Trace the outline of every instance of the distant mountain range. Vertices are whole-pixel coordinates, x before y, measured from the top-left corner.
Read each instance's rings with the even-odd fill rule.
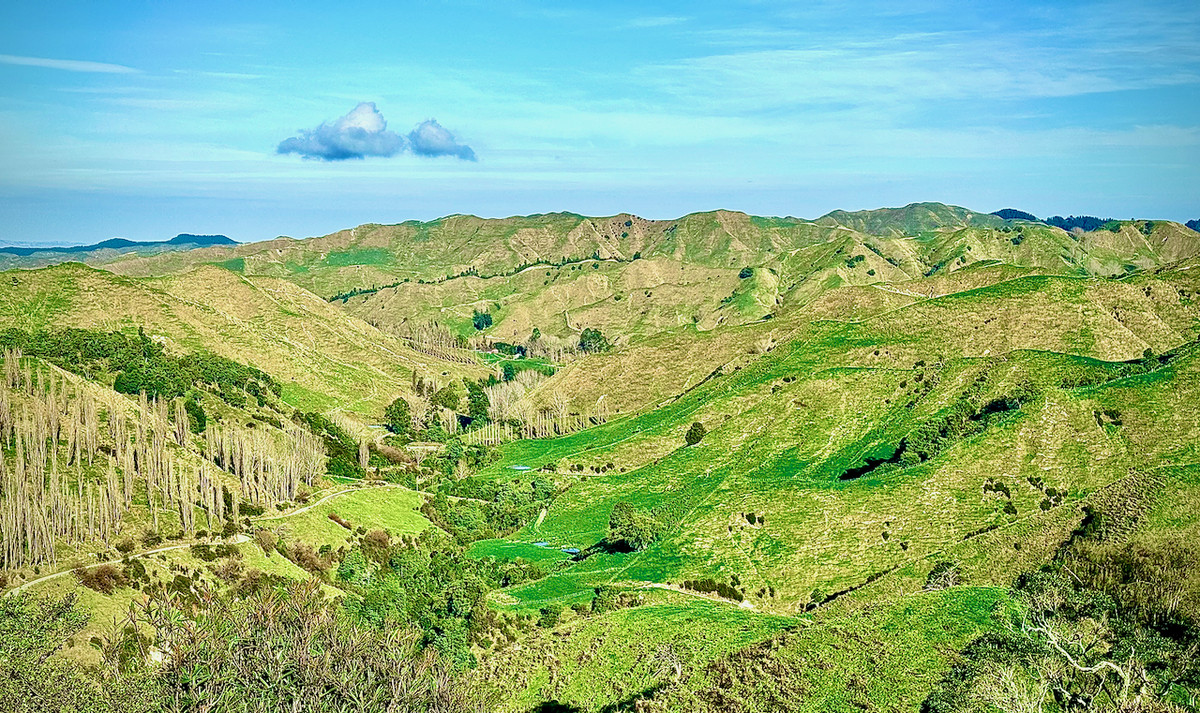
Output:
[[[306,240],[280,238],[263,242],[124,256],[90,264],[121,275],[150,278],[183,274],[209,263],[244,275],[281,278],[333,301],[369,323],[397,333],[433,321],[463,335],[477,334],[512,343],[526,338],[535,326],[545,336],[568,340],[585,325],[629,341],[690,324],[702,330],[757,321],[788,306],[809,303],[836,285],[866,286],[902,282],[997,263],[1044,274],[1120,276],[1200,256],[1200,235],[1177,223],[1159,220],[1103,222],[1103,230],[1070,230],[1023,218],[1006,218],[928,201],[895,208],[832,212],[815,219],[755,216],[724,210],[690,214],[669,220],[651,220],[627,213],[603,217],[558,213],[490,219],[464,215],[389,225],[369,224]],[[473,326],[476,314],[488,314],[492,324],[482,331]]]
[[[0,253],[26,257],[41,253],[73,254],[80,253],[88,253],[103,250],[113,250],[121,252],[139,252],[144,250],[157,251],[164,249],[189,249],[201,247],[224,246],[233,246],[239,243],[223,235],[206,235],[180,234],[171,239],[162,241],[134,241],[122,238],[115,238],[88,245],[70,246],[37,246],[21,247],[0,245]]]

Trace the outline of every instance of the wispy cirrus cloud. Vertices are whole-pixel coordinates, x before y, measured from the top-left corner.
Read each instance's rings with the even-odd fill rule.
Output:
[[[452,157],[475,162],[477,158],[472,148],[457,142],[453,134],[432,118],[424,121],[405,137],[388,129],[386,120],[373,102],[362,102],[347,114],[331,122],[325,122],[310,130],[302,130],[299,135],[284,140],[276,147],[279,154],[297,154],[307,159],[334,161],[372,157],[392,157],[409,149],[415,155],[429,157]]]
[[[694,57],[636,68],[633,75],[656,89],[703,106],[761,108],[829,104],[860,106],[913,105],[924,101],[975,99],[1017,100],[1064,97],[1200,83],[1200,67],[1187,53],[1177,53],[1155,64],[1153,72],[1133,61],[1132,50],[1081,48],[1065,53],[1053,45],[1020,46],[963,33],[933,33],[917,37],[897,36],[872,42],[850,41],[805,47],[756,50]]]
[[[861,23],[847,24],[841,3],[819,1],[775,9],[770,22],[698,27],[695,35],[711,50],[635,67],[632,75],[650,87],[709,111],[815,110],[824,104],[892,112],[897,108],[923,112],[934,102],[979,101],[1022,102],[1200,85],[1200,50],[1194,40],[1200,21],[1195,2],[1148,0],[1145,5],[1111,2],[1082,6],[1015,3],[1004,11],[954,9],[941,0],[897,4],[873,0]]]
[[[45,58],[0,54],[0,64],[4,64],[54,69],[74,72],[120,74],[133,74],[141,71],[134,68],[122,65],[89,61]]]
[[[664,27],[679,24],[687,21],[688,17],[678,16],[646,16],[632,19],[626,23],[627,28],[642,29]]]

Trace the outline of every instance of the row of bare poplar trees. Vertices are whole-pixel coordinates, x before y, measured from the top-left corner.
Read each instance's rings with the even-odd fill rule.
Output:
[[[100,419],[103,406],[92,392],[71,384],[51,368],[36,367],[31,360],[21,360],[19,352],[10,351],[4,354],[3,378],[0,382],[0,568],[9,569],[55,561],[55,544],[60,540],[108,539],[119,531],[122,518],[131,504],[133,483],[130,473],[119,475],[111,454],[103,454],[103,464],[96,464],[101,436]]]
[[[239,479],[242,496],[263,507],[294,499],[299,482],[311,485],[324,470],[324,447],[320,439],[301,427],[290,423],[280,438],[259,430],[211,427],[206,430],[205,459],[193,451],[188,416],[182,400],[149,399],[143,394],[134,402],[101,388],[72,379],[56,367],[9,350],[3,354],[3,377],[0,381],[0,570],[54,563],[58,544],[99,540],[107,546],[120,533],[126,513],[136,504],[147,507],[154,532],[159,531],[161,514],[173,514],[185,536],[196,532],[198,509],[208,529],[239,516],[237,490],[226,499],[223,469]]]
[[[324,445],[321,439],[302,427],[294,424],[286,424],[282,439],[266,429],[249,429],[242,427],[222,427],[210,426],[205,433],[205,454],[213,462],[238,478],[244,498],[262,508],[274,507],[278,503],[295,501],[299,485],[313,486],[317,478],[325,472],[325,456]]]
[[[596,425],[604,423],[610,418],[603,397],[592,408],[582,412],[571,412],[567,401],[555,393],[549,406],[538,410],[521,402],[523,406],[510,410],[508,420],[494,421],[468,433],[464,439],[468,444],[495,445],[517,439],[543,438],[566,435]],[[513,425],[514,419],[520,425]]]
[[[480,361],[478,356],[464,346],[461,338],[455,333],[436,322],[416,324],[404,324],[399,327],[372,321],[373,325],[406,342],[408,346],[417,351],[449,362],[468,364],[476,364]]]

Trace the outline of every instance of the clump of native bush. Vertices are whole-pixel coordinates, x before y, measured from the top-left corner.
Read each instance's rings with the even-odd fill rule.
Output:
[[[362,713],[421,711],[452,713],[487,710],[491,703],[467,673],[458,672],[436,649],[422,645],[420,631],[411,627],[365,628],[323,595],[317,580],[266,585],[248,593],[219,595],[201,586],[189,599],[162,592],[131,612],[128,619],[106,636],[94,638],[104,664],[90,669],[52,654],[68,646],[89,621],[72,595],[59,599],[20,594],[0,599],[0,711],[94,711],[100,713],[187,713],[204,711]]]
[[[105,373],[113,376],[113,387],[116,391],[132,394],[144,392],[151,398],[177,398],[196,388],[212,385],[222,399],[234,406],[246,406],[248,394],[262,406],[270,395],[277,397],[282,393],[282,385],[263,371],[211,353],[200,351],[180,356],[168,355],[161,344],[149,338],[140,328],[136,335],[74,328],[31,331],[10,328],[0,331],[0,349],[18,349],[25,355],[38,357],[91,379]]]
[[[522,560],[507,561],[491,558],[473,559],[466,556],[462,547],[435,530],[427,530],[415,537],[392,539],[382,530],[366,532],[359,542],[347,552],[332,572],[338,587],[349,593],[343,607],[353,620],[370,629],[386,629],[399,625],[414,627],[421,631],[420,644],[436,649],[458,666],[467,667],[474,663],[471,645],[486,638],[490,626],[495,623],[494,613],[486,606],[485,597],[493,590],[525,583],[545,577],[549,570],[543,565]]]
[[[1019,606],[1003,614],[1000,626],[967,644],[958,662],[921,705],[923,713],[951,713],[984,709],[1079,710],[1166,713],[1193,709],[1200,686],[1200,553],[1176,540],[1121,543],[1100,540],[1085,534],[1074,539],[1053,563],[1019,577],[1011,590]]]
[[[81,585],[98,592],[107,595],[113,594],[115,590],[127,584],[127,578],[121,569],[112,564],[104,564],[93,567],[87,568],[82,567],[73,571],[75,578]]]

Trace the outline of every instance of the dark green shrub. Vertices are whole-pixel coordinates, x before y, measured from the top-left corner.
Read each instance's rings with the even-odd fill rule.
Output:
[[[189,429],[194,433],[201,433],[206,429],[207,419],[205,411],[199,402],[193,397],[189,396],[184,403],[184,407],[188,417],[189,423]]]
[[[431,399],[433,404],[452,410],[457,410],[461,400],[461,395],[454,383],[450,383],[438,390]]]
[[[654,513],[636,507],[631,503],[622,501],[616,504],[610,514],[607,538],[608,542],[612,545],[634,551],[645,549],[660,536],[663,526]]]
[[[585,328],[582,332],[578,344],[579,350],[589,353],[597,353],[607,351],[611,349],[611,345],[598,329],[592,328]]]
[[[539,610],[538,626],[545,628],[552,628],[559,623],[563,609],[561,605],[554,604],[543,607]]]
[[[412,421],[410,405],[406,399],[399,397],[394,400],[385,408],[384,415],[388,429],[393,433],[400,435],[406,435],[410,433],[412,429]]]

